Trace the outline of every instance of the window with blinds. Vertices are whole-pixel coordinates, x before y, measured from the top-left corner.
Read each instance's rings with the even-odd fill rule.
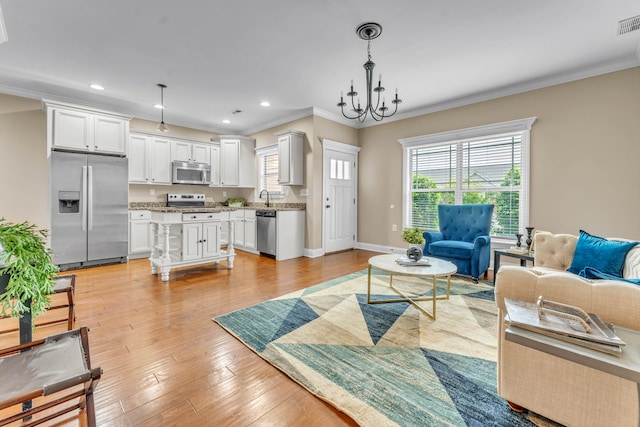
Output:
[[[283,197],[284,195],[283,187],[279,184],[278,169],[278,156],[277,145],[260,151],[258,154],[259,170],[259,183],[258,194],[263,190],[267,190],[271,197]]]
[[[528,153],[529,129],[534,119],[526,119],[527,129],[510,132],[490,133],[491,126],[475,129],[483,136],[474,136],[473,128],[453,133],[451,137],[467,137],[446,141],[448,133],[402,141],[404,148],[404,227],[418,227],[424,230],[439,231],[438,204],[495,204],[491,235],[513,238],[516,233],[522,232],[528,221]],[[505,126],[499,126],[501,132]]]

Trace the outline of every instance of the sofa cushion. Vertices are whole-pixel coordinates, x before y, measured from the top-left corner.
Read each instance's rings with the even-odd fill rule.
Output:
[[[605,274],[617,277],[622,277],[625,260],[627,253],[639,243],[637,242],[624,242],[609,240],[599,237],[591,235],[583,230],[580,230],[580,235],[577,242],[573,258],[571,265],[567,271],[583,276],[585,267],[589,267]]]
[[[437,257],[441,257],[461,259],[471,259],[473,252],[474,244],[470,242],[449,240],[441,240],[433,243],[429,245],[429,254]]]

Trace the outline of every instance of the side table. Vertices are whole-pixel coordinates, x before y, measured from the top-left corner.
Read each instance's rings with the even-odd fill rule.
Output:
[[[494,285],[500,265],[500,260],[501,256],[510,257],[520,259],[520,265],[524,267],[527,265],[527,261],[530,261],[533,266],[534,260],[534,255],[528,252],[524,253],[520,253],[510,252],[506,250],[494,250],[494,267],[493,271],[494,275]]]
[[[563,341],[531,331],[512,326],[505,330],[505,339],[512,342],[582,365],[635,382],[638,388],[639,409],[640,407],[640,332],[616,326],[616,334],[627,343],[620,358],[601,352]],[[640,427],[640,412],[638,423]]]

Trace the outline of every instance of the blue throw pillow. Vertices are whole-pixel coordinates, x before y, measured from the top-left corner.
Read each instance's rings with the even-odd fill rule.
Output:
[[[579,275],[586,267],[590,267],[603,273],[617,277],[622,277],[625,259],[627,254],[639,242],[627,242],[613,241],[592,235],[580,229],[580,235],[576,247],[572,263],[567,271]]]

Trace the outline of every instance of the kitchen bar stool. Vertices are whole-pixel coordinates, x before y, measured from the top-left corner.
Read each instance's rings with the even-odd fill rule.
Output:
[[[76,274],[69,274],[67,275],[57,276],[54,280],[55,284],[52,296],[59,294],[66,294],[66,303],[61,302],[48,308],[47,311],[62,309],[67,309],[67,316],[53,320],[45,321],[41,323],[36,323],[35,326],[43,326],[67,322],[67,330],[72,330],[75,322],[74,301]],[[0,334],[18,331],[18,327],[8,329],[0,330]],[[1,319],[9,316],[0,317]]]

